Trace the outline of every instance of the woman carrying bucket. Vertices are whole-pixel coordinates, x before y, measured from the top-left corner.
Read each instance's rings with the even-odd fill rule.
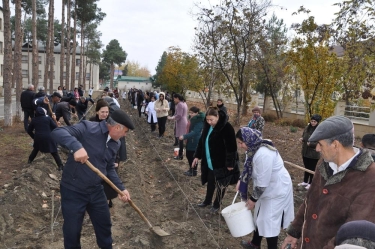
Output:
[[[244,168],[235,190],[240,191],[242,199],[246,201],[247,208],[254,211],[254,221],[256,228],[252,241],[241,241],[243,248],[253,249],[261,247],[262,238],[265,237],[267,241],[268,249],[277,249],[278,237],[281,228],[287,228],[289,224],[294,218],[293,194],[292,183],[289,173],[285,168],[281,156],[270,140],[262,140],[261,132],[247,127],[242,127],[236,134],[237,143],[240,148],[246,150],[246,159],[244,164]],[[253,190],[250,196],[248,196],[248,183],[252,177],[253,181]]]

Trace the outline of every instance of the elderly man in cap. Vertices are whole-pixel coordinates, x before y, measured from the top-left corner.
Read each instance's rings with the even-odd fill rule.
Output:
[[[352,249],[359,248],[357,249],[363,248],[361,249],[368,248],[375,248],[375,224],[371,222],[364,220],[357,220],[355,221],[351,221],[341,226],[336,235],[336,245],[335,249]]]
[[[59,92],[54,92],[52,95],[40,97],[33,100],[35,106],[35,110],[38,107],[42,107],[47,110],[48,114],[49,116],[50,114],[51,118],[56,111],[58,103],[60,103],[62,97]],[[53,113],[50,113],[50,109],[49,106],[50,106]]]
[[[307,141],[317,143],[316,151],[320,152],[322,159],[318,162],[313,180],[310,188],[303,203],[300,207],[294,220],[287,229],[287,236],[282,245],[282,249],[289,248],[298,248],[315,249],[319,248],[330,249],[335,247],[335,236],[340,226],[349,221],[356,220],[364,220],[375,221],[375,200],[374,196],[375,190],[375,164],[369,151],[353,147],[354,131],[352,122],[348,118],[341,116],[334,116],[327,119],[320,124]]]
[[[65,147],[70,151],[62,176],[60,188],[62,212],[64,220],[63,229],[65,248],[81,248],[80,237],[83,219],[86,211],[89,215],[94,228],[99,248],[108,249],[112,248],[111,223],[109,208],[106,197],[103,190],[102,179],[88,167],[83,164],[88,160],[113,182],[124,194],[118,198],[125,202],[130,200],[130,194],[125,188],[117,174],[114,165],[115,157],[120,145],[119,139],[125,136],[130,129],[134,129],[134,126],[129,116],[123,110],[117,110],[108,118],[107,122],[92,122],[84,120],[76,125],[63,127],[55,129],[52,133],[52,137],[56,142]]]

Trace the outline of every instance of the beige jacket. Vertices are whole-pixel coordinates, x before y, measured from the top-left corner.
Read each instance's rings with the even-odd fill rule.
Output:
[[[158,118],[168,116],[169,108],[170,110],[168,101],[164,99],[162,103],[159,98],[157,101],[156,99],[154,106],[155,111]],[[165,98],[165,94],[164,92],[160,92],[159,95],[160,97],[160,94],[164,95]]]

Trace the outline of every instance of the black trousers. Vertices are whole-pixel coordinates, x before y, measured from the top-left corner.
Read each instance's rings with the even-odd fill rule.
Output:
[[[34,110],[27,110],[25,109],[23,110],[24,114],[24,128],[26,132],[28,131],[29,119],[30,116],[30,121],[33,117],[34,119]]]
[[[268,249],[278,249],[278,236],[274,237],[266,238],[267,242]],[[260,249],[261,243],[263,236],[260,236],[257,229],[254,232],[253,238],[251,242],[254,245],[259,247]]]
[[[63,164],[60,158],[58,153],[56,152],[50,154],[53,156],[53,157],[57,165],[58,166],[62,166]],[[29,162],[32,162],[35,158],[37,155],[39,151],[39,149],[34,148],[30,155],[29,156]]]
[[[163,136],[165,132],[166,128],[166,126],[167,116],[163,116],[165,117],[159,117],[157,118],[158,122],[159,136]]]
[[[305,168],[311,170],[311,171],[315,171],[316,167],[316,165],[319,159],[314,159],[303,157],[303,161]],[[304,175],[304,182],[307,183],[311,184],[312,180],[314,175],[307,172],[305,172]]]
[[[197,166],[196,164],[193,168],[192,165],[192,163],[194,159],[194,157],[195,151],[186,150],[186,157],[188,161],[189,165],[189,169],[192,169],[197,170]]]
[[[204,202],[206,204],[211,204],[215,189],[217,190],[216,193],[215,199],[213,205],[214,208],[219,208],[221,204],[221,202],[225,194],[226,187],[221,187],[217,184],[215,178],[214,173],[213,171],[209,169],[208,172],[208,178],[206,196]]]

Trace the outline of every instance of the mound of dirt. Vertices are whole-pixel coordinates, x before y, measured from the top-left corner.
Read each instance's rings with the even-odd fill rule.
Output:
[[[167,237],[159,237],[153,233],[130,205],[114,199],[114,206],[111,210],[114,248],[238,248],[242,238],[232,238],[224,220],[221,215],[210,213],[209,208],[200,208],[195,205],[202,201],[205,195],[206,187],[201,185],[200,176],[190,177],[182,175],[188,168],[187,160],[173,160],[173,123],[168,121],[165,138],[157,139],[157,133],[151,133],[149,125],[144,117],[139,118],[137,113],[127,101],[122,103],[122,109],[130,114],[136,126],[135,130],[130,132],[126,138],[128,161],[120,165],[119,174],[130,194],[133,201],[142,211],[153,226],[159,226],[171,235]],[[31,140],[22,129],[22,123],[17,126],[0,132],[0,145],[8,151],[0,155],[0,183],[2,187],[0,194],[0,239],[2,248],[63,248],[62,219],[60,204],[59,181],[61,175],[51,155],[39,155],[31,165],[26,164],[27,158],[32,149],[30,145]],[[272,139],[284,160],[297,164],[302,166],[302,160],[300,152],[301,145],[298,141],[302,134],[302,128],[295,133],[290,132],[288,127],[281,127],[267,122],[263,137]],[[95,236],[89,217],[85,217],[81,240],[82,248],[97,248]],[[306,193],[305,189],[297,187],[303,176],[303,172],[285,165],[291,174],[295,189],[295,207],[299,206]],[[229,186],[222,208],[230,205],[235,194],[234,186]],[[64,162],[68,156],[62,149],[60,154]],[[189,107],[193,105],[200,106],[200,103],[188,103]],[[249,118],[244,117],[243,125],[247,123]],[[282,231],[280,243],[285,235]],[[27,144],[19,148],[20,143]],[[245,159],[241,154],[241,162]]]

